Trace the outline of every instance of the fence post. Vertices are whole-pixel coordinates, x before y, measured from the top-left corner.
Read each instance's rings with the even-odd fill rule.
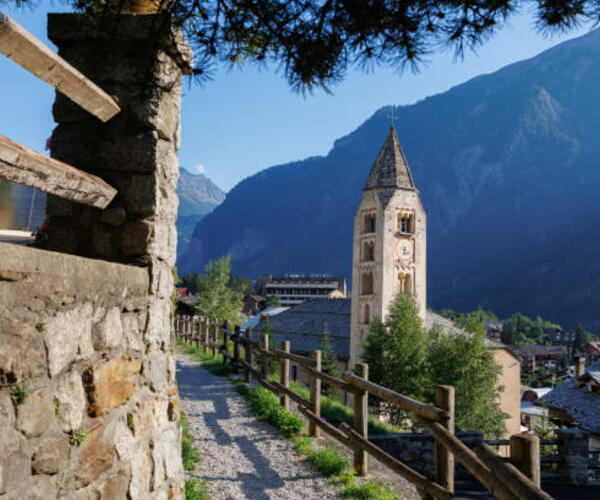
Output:
[[[268,371],[269,357],[262,353],[262,376],[264,380],[268,380]],[[265,351],[268,351],[269,343],[269,334],[262,334],[262,344],[261,348]]]
[[[229,336],[227,332],[228,324],[226,320],[223,325],[223,343],[222,348],[224,352],[228,352],[228,346]],[[227,359],[224,353],[223,356],[223,362],[224,366],[227,362]]]
[[[253,350],[251,345],[247,344],[245,346],[245,360],[247,364],[251,367],[253,367]],[[250,383],[252,379],[252,373],[249,368],[246,368],[245,379],[245,383]],[[246,340],[251,340],[251,335],[252,329],[247,329],[245,333]]]
[[[201,340],[200,339],[200,329],[201,331],[200,324],[200,319],[196,314],[194,317],[194,322],[196,333],[196,348],[199,348]]]
[[[280,384],[286,388],[289,388],[289,367],[290,363],[288,358],[283,358],[280,362]],[[281,405],[283,406],[285,410],[289,410],[289,397],[287,394],[283,394],[280,398]],[[289,354],[290,350],[290,341],[283,341],[281,345],[281,350]]]
[[[203,350],[205,354],[208,350],[209,344],[209,326],[210,324],[208,319],[204,317],[202,320],[202,324],[204,340],[203,345],[204,343]]]
[[[239,350],[240,342],[240,327],[236,325],[235,330],[235,334],[233,338],[234,344],[233,349],[233,357],[234,371],[234,375],[239,373],[240,354]]]
[[[363,438],[368,439],[368,391],[356,390],[354,394],[354,428]],[[368,472],[368,466],[367,453],[362,449],[357,449],[354,453],[354,466],[356,473],[362,476],[366,476]],[[368,381],[368,364],[362,363],[357,363],[354,368],[354,374]]]
[[[313,413],[320,418],[321,383],[321,379],[312,374],[310,377],[310,400],[314,407]],[[314,370],[321,372],[321,350],[313,350],[310,356],[315,362]],[[309,434],[314,437],[320,437],[320,430],[316,423],[309,421]]]
[[[435,447],[435,481],[453,493],[454,491],[454,474],[455,470],[454,463],[454,455],[438,441],[436,440],[434,445]],[[455,390],[454,386],[440,385],[436,387],[435,401],[438,407],[446,412],[447,416],[447,420],[441,424],[454,435],[455,429],[455,421],[454,417],[455,403]]]
[[[514,435],[510,437],[510,462],[532,481],[536,486],[540,487],[540,444],[539,437],[535,435],[526,434],[522,435]]]
[[[218,335],[219,327],[218,322],[216,319],[213,324],[213,333],[212,354],[212,358],[216,358],[218,339]]]
[[[185,336],[186,342],[189,342],[190,337],[191,319],[189,315],[186,315],[185,326]]]

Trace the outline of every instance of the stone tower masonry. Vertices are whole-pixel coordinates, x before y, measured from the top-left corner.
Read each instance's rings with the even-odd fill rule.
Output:
[[[363,348],[363,343],[368,333],[370,319],[377,317],[385,321],[391,303],[399,292],[409,293],[414,297],[420,317],[424,321],[426,310],[426,215],[412,176],[393,125],[372,167],[354,220],[350,365],[361,360]]]

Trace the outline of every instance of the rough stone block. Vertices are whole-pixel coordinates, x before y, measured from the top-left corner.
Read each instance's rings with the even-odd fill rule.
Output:
[[[14,384],[46,374],[46,361],[42,335],[37,329],[30,325],[19,321],[0,319],[0,384]]]
[[[132,500],[144,500],[152,496],[149,491],[150,482],[152,477],[152,464],[150,459],[148,450],[144,449],[140,449],[132,458],[131,463],[131,473],[132,475],[129,487],[129,494]]]
[[[75,487],[80,488],[86,486],[96,480],[113,466],[115,459],[115,445],[105,433],[105,427],[100,424],[91,431],[86,441],[82,444],[75,471]]]
[[[15,414],[13,405],[7,390],[7,391],[0,392],[0,422],[2,423],[1,427],[6,428],[12,426],[15,420]],[[1,448],[2,439],[1,433],[0,436],[0,446]],[[0,433],[2,432],[0,429]]]
[[[25,441],[22,435],[7,424],[1,423],[4,425],[0,425],[0,460],[17,450],[23,445]]]
[[[156,351],[149,354],[144,362],[144,373],[148,379],[150,387],[154,392],[161,392],[167,387],[169,379],[168,364],[168,355],[161,351]]]
[[[143,336],[143,328],[145,324],[145,319],[146,315],[145,312],[133,312],[131,313],[124,313],[121,315],[122,327],[128,350],[141,351],[144,349]]]
[[[136,401],[128,419],[131,424],[133,434],[137,440],[150,435],[154,428],[159,428],[168,423],[168,400],[162,397],[156,396],[149,392],[146,393]]]
[[[154,489],[159,489],[162,482],[166,479],[177,479],[181,477],[183,470],[181,454],[172,452],[172,443],[179,440],[178,432],[173,429],[161,432],[161,436],[154,440],[154,445],[152,449],[153,473],[153,478],[152,482]]]
[[[118,346],[121,342],[123,334],[122,329],[120,313],[120,308],[114,307],[106,313],[105,317],[98,323],[94,325],[92,333],[93,337],[94,349],[101,351],[109,351]]]
[[[55,405],[50,393],[47,389],[42,389],[28,395],[23,403],[17,406],[17,427],[27,438],[39,436],[48,429],[55,419]]]
[[[67,435],[54,435],[44,440],[33,454],[32,459],[32,470],[34,474],[55,474],[61,470],[63,460],[68,456],[70,449]]]
[[[78,372],[69,372],[59,379],[56,386],[56,397],[58,402],[56,410],[57,416],[62,425],[63,431],[67,432],[80,427],[84,418],[87,404],[81,376]]]
[[[152,230],[152,223],[148,221],[131,221],[126,223],[120,237],[120,249],[124,257],[141,256],[147,254]]]
[[[26,485],[30,475],[31,466],[29,457],[21,450],[17,450],[9,455],[0,456],[0,495],[15,490],[23,490],[23,486]]]
[[[145,342],[158,347],[164,345],[169,345],[170,341],[170,311],[171,305],[169,301],[152,298],[149,301],[147,326],[144,335]]]
[[[126,499],[130,481],[131,479],[131,472],[127,470],[123,469],[108,478],[101,488],[101,498],[106,499]]]
[[[142,364],[141,360],[125,355],[120,355],[107,361],[102,361],[92,369],[88,370],[85,375],[86,389],[88,395],[90,416],[98,416],[105,415],[113,409],[127,402],[133,395],[137,389],[138,379]]]
[[[50,375],[55,376],[77,359],[85,359],[93,354],[92,337],[92,304],[86,303],[75,307],[71,310],[59,313],[46,324],[44,333],[48,354],[48,363]]]

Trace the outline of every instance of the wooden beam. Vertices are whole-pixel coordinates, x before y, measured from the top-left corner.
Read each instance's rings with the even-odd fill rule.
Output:
[[[120,111],[119,106],[110,96],[40,41],[4,13],[0,12],[0,52],[55,88],[102,121],[107,121]]]
[[[100,178],[84,172],[18,144],[0,134],[0,178],[39,189],[48,193],[67,199],[100,208],[105,208],[115,196],[117,191]]]

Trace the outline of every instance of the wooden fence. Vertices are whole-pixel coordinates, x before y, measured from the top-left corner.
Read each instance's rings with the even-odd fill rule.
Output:
[[[298,404],[298,410],[308,419],[310,435],[319,437],[321,430],[353,450],[355,471],[366,476],[368,469],[367,455],[371,456],[413,484],[422,495],[428,498],[452,498],[454,494],[454,459],[464,467],[485,487],[499,499],[552,499],[539,485],[539,440],[533,436],[513,436],[515,451],[512,461],[507,463],[487,443],[481,443],[471,449],[454,435],[454,388],[450,386],[437,386],[435,407],[368,381],[368,365],[357,363],[353,372],[345,371],[339,379],[321,372],[321,352],[315,349],[310,356],[302,356],[292,353],[289,341],[283,342],[280,348],[270,348],[268,335],[262,334],[259,340],[252,338],[252,331],[247,331],[243,336],[238,327],[232,332],[226,325],[220,326],[195,316],[175,316],[175,334],[186,342],[194,342],[206,352],[211,351],[213,357],[220,351],[224,363],[231,363],[235,372],[244,371],[246,382],[250,382],[253,375],[260,384],[280,397],[281,404],[288,410],[290,398]],[[393,457],[370,441],[367,434],[369,393],[410,413],[435,438],[435,471],[433,481],[405,463]],[[343,423],[336,427],[321,417],[321,382],[337,387],[353,395],[354,426]],[[310,376],[310,396],[307,400],[289,388],[289,365],[291,361]],[[279,382],[268,379],[269,360],[277,360],[280,365]]]

